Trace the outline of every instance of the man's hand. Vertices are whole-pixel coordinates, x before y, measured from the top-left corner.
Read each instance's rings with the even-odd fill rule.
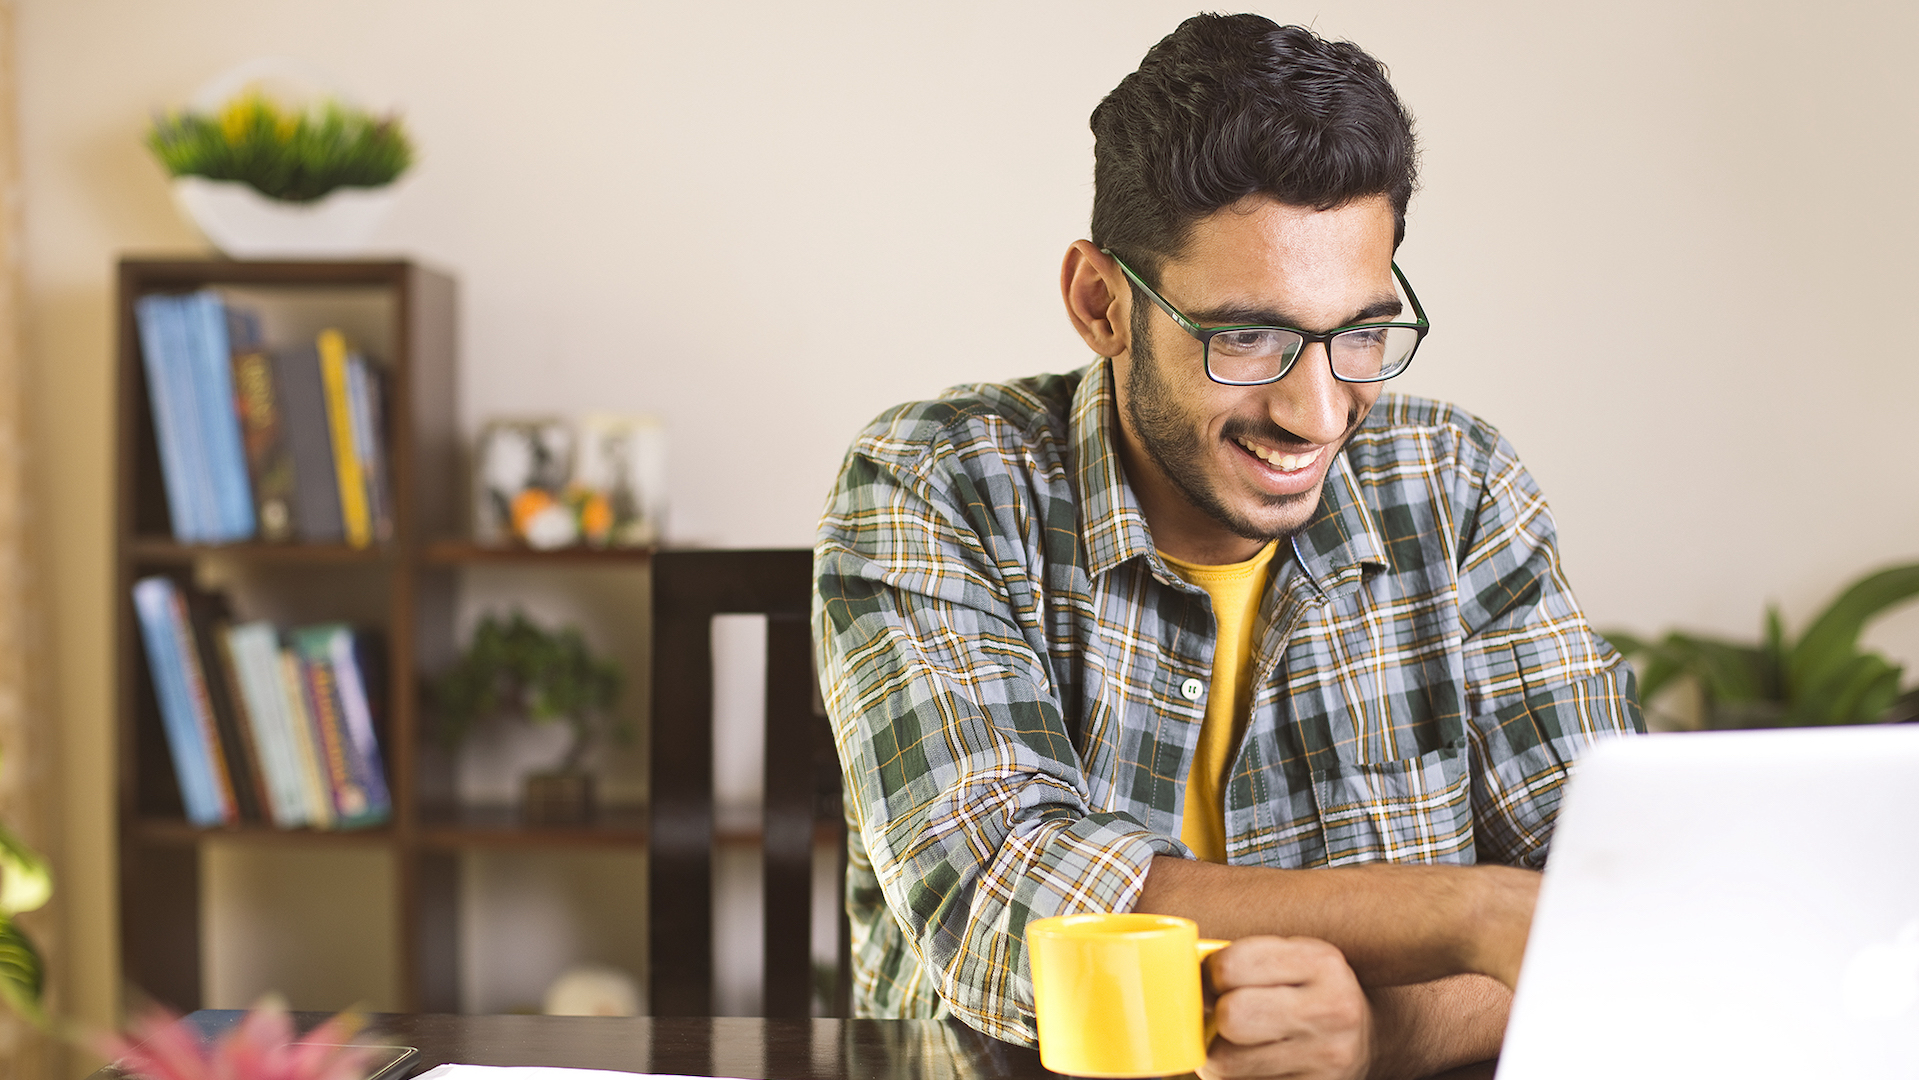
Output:
[[[1200,1075],[1208,1080],[1266,1077],[1294,1077],[1315,1080],[1355,1080],[1366,1076],[1372,1059],[1372,1011],[1366,994],[1338,948],[1318,939],[1259,936],[1240,939],[1208,960],[1207,969],[1217,995],[1213,1016],[1216,1032]]]

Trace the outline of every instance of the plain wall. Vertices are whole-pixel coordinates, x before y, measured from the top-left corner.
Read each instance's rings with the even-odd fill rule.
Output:
[[[957,382],[1069,369],[1087,360],[1057,301],[1057,264],[1088,216],[1091,107],[1190,6],[1163,2],[694,4],[488,0],[19,0],[20,97],[34,468],[65,760],[69,1002],[101,1019],[114,1002],[109,727],[110,272],[120,253],[200,251],[140,142],[147,117],[241,60],[294,53],[330,69],[364,101],[402,105],[423,157],[380,244],[445,267],[461,279],[462,417],[611,408],[656,412],[670,426],[675,535],[725,545],[804,545],[851,433],[880,408]],[[1436,325],[1403,389],[1462,402],[1510,435],[1556,508],[1570,577],[1595,622],[1650,631],[1676,625],[1754,636],[1769,598],[1795,625],[1863,570],[1915,555],[1919,502],[1904,406],[1919,388],[1911,347],[1919,119],[1919,8],[1912,4],[1637,0],[1603,4],[1323,2],[1260,9],[1362,43],[1388,64],[1425,140],[1424,177],[1400,260]],[[1901,658],[1919,657],[1919,620],[1905,614],[1876,632]]]

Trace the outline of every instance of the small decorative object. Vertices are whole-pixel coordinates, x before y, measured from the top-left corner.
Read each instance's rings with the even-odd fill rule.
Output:
[[[392,204],[393,184],[413,163],[413,146],[397,116],[371,114],[322,89],[328,82],[291,61],[265,59],[235,70],[202,90],[191,107],[156,117],[146,143],[173,179],[174,199],[185,216],[222,252],[237,257],[338,257],[362,251]]]
[[[583,758],[593,739],[604,731],[620,739],[630,734],[611,711],[620,691],[621,675],[615,664],[595,657],[575,628],[547,631],[516,612],[503,622],[490,614],[481,620],[464,655],[438,682],[436,695],[444,740],[457,743],[475,722],[495,715],[517,716],[537,724],[563,720],[573,733],[567,752],[555,768],[530,775],[525,780],[522,815],[535,824],[577,823],[591,818],[593,807],[593,776],[581,769]]]
[[[665,433],[662,424],[650,417],[590,413],[581,420],[578,463],[574,473],[574,485],[584,493],[583,497],[604,500],[607,515],[604,539],[587,533],[588,542],[597,546],[634,547],[655,545],[661,540],[666,509],[665,490]]]
[[[517,542],[541,549],[563,548],[578,541],[581,529],[578,512],[564,497],[573,462],[573,430],[566,422],[552,419],[499,419],[485,425],[477,443],[474,476],[474,540],[480,544],[503,545]]]
[[[299,1040],[284,1002],[272,997],[253,1008],[238,1026],[209,1043],[195,1026],[160,1008],[136,1020],[126,1037],[108,1036],[96,1049],[113,1060],[119,1073],[135,1080],[365,1080],[383,1047],[347,1044],[363,1025],[357,1014],[339,1013]]]
[[[1919,563],[1882,570],[1855,582],[1813,621],[1796,641],[1788,642],[1777,607],[1768,607],[1765,641],[1756,645],[1673,631],[1655,642],[1616,630],[1603,633],[1625,656],[1641,658],[1639,690],[1653,726],[1664,729],[1701,727],[1719,729],[1873,723],[1919,717],[1919,690],[1900,695],[1901,667],[1877,653],[1861,649],[1857,640],[1866,622],[1888,608],[1919,595]],[[1702,706],[1697,720],[1655,713],[1650,707],[1659,692],[1687,678],[1696,686]]]
[[[630,973],[605,965],[579,964],[568,968],[550,984],[543,997],[542,1012],[546,1015],[579,1016],[637,1016],[641,1014],[639,985]]]

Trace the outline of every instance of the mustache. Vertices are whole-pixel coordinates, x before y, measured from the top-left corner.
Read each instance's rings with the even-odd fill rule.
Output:
[[[1313,445],[1312,441],[1301,437],[1276,424],[1268,417],[1254,418],[1235,418],[1222,425],[1221,434],[1228,439],[1245,439],[1282,445]],[[1349,408],[1345,432],[1349,435],[1364,417],[1365,412],[1356,405]]]

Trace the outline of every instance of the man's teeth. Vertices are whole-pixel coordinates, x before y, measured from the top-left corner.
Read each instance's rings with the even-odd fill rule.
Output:
[[[1295,472],[1308,467],[1314,463],[1322,451],[1323,447],[1304,454],[1281,454],[1241,440],[1240,445],[1270,465],[1283,472]]]

